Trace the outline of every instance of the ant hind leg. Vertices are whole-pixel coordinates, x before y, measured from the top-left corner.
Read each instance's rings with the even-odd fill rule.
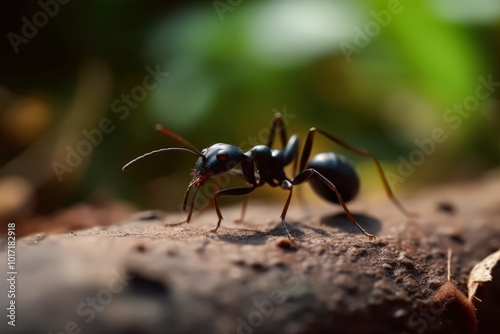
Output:
[[[320,173],[314,169],[310,168],[303,171],[292,181],[292,185],[297,185],[307,181],[311,176],[315,175],[319,177],[319,179],[333,191],[334,191],[338,199],[339,203],[342,207],[344,211],[353,225],[357,227],[362,233],[371,240],[375,240],[375,236],[369,233],[362,227],[357,223],[354,217],[351,213],[347,207],[335,185],[327,179]]]

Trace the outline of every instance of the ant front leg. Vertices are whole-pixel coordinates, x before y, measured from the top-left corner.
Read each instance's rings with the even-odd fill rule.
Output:
[[[221,196],[227,196],[246,195],[250,193],[256,189],[255,185],[254,187],[244,188],[229,188],[220,190],[215,193],[214,194],[214,204],[217,215],[219,219],[216,228],[212,230],[209,231],[212,233],[217,233],[217,231],[220,226],[221,222],[223,218],[218,204],[217,202],[217,198]]]
[[[197,186],[195,189],[193,196],[191,200],[189,211],[188,215],[186,219],[180,222],[176,223],[170,223],[163,225],[167,227],[172,227],[181,225],[185,223],[189,223],[191,219],[193,212],[194,208],[194,204],[196,196],[200,187],[201,186]],[[183,209],[185,212],[187,205],[189,193],[191,189],[195,184],[191,183],[188,187],[184,196],[183,205]]]
[[[194,215],[199,216],[205,213],[207,209],[214,206],[214,201],[213,197],[210,197],[208,201],[206,201],[203,205],[198,211],[198,212]],[[220,176],[215,176],[213,179],[213,193],[214,193],[221,189],[221,185]],[[186,210],[186,206],[184,203],[184,211]]]
[[[291,185],[297,185],[307,181],[311,176],[315,175],[319,177],[319,179],[333,191],[334,191],[337,197],[339,202],[352,224],[358,228],[361,232],[371,240],[375,239],[375,236],[369,233],[360,226],[356,221],[354,217],[351,213],[347,207],[340,194],[336,186],[331,182],[327,179],[320,173],[314,169],[310,168],[303,171],[292,180]]]
[[[418,214],[406,210],[399,200],[397,199],[392,191],[385,175],[380,164],[374,155],[368,151],[363,149],[358,149],[351,146],[327,133],[314,127],[310,129],[302,154],[300,162],[300,170],[303,171],[308,161],[312,147],[315,131],[321,134],[342,147],[360,156],[370,158],[375,164],[387,195],[393,203],[403,214],[409,218],[415,218],[419,216]]]

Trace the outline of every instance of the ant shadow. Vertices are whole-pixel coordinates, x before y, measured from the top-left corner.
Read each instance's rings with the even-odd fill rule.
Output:
[[[348,233],[353,234],[360,234],[360,230],[355,226],[351,222],[346,214],[341,212],[321,217],[320,222],[321,225],[325,225],[329,227],[336,228]],[[375,234],[380,231],[381,227],[381,222],[377,219],[373,217],[362,214],[353,214],[354,217],[357,223],[365,229],[368,233]]]
[[[236,229],[230,228],[226,230],[251,232],[244,235],[224,234],[222,231],[215,235],[214,234],[208,235],[220,241],[231,243],[254,245],[261,245],[266,243],[269,238],[274,237],[278,237],[287,238],[281,221],[278,221],[271,230],[264,231],[247,228],[240,228]],[[305,234],[302,230],[302,228],[307,228],[311,229],[311,227],[298,222],[286,222],[289,228],[291,233],[294,238],[301,239]],[[317,233],[323,234],[327,233],[323,230]]]
[[[258,245],[265,244],[270,237],[286,237],[281,221],[277,221],[273,228],[267,231],[261,231],[248,228],[240,228],[236,229],[232,228],[226,230],[251,232],[244,235],[236,235],[232,233],[226,234],[220,230],[218,234],[208,234],[210,237],[220,241],[237,244]],[[359,229],[352,224],[345,213],[334,213],[336,214],[322,216],[320,219],[320,224],[329,227],[339,229],[350,234],[359,235],[360,233]],[[297,221],[289,221],[287,224],[293,237],[298,240],[303,239],[306,235],[305,230],[310,230],[319,235],[328,237],[332,235],[324,229],[312,226],[308,224]],[[375,234],[381,230],[381,222],[373,217],[362,214],[352,214],[357,222],[370,233]]]
[[[267,231],[261,231],[249,229],[236,229],[239,231],[243,231],[252,232],[249,234],[236,236],[231,234],[219,234],[213,236],[221,241],[232,243],[255,245],[260,245],[265,244],[270,237],[278,237],[287,238],[281,220],[275,224],[273,228]],[[294,238],[299,240],[305,237],[306,233],[303,230],[310,230],[322,236],[331,236],[328,232],[321,228],[316,228],[304,223],[295,221],[294,223],[289,221],[287,224],[291,233]]]

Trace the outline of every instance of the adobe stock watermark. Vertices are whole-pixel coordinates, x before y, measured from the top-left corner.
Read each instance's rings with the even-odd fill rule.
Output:
[[[386,175],[393,188],[397,183],[402,183],[414,173],[417,167],[422,166],[428,157],[435,153],[437,146],[445,142],[449,137],[446,130],[440,127],[436,127],[431,132],[429,137],[422,139],[415,139],[416,149],[409,153],[407,157],[401,155],[397,158],[400,162],[398,166],[397,173],[387,172]],[[479,109],[481,103],[489,99],[497,87],[500,87],[500,81],[494,81],[491,73],[486,79],[482,76],[477,77],[478,82],[474,94],[468,96],[460,103],[456,103],[450,108],[444,111],[442,118],[443,122],[447,124],[448,128],[454,131],[459,129],[465,119],[469,118],[471,114]]]
[[[218,187],[215,182],[213,182],[207,184],[199,191],[195,200],[195,207],[204,207],[213,196],[214,193],[217,189],[217,187],[224,188],[228,186],[232,176],[228,173],[223,174],[218,176]],[[257,145],[266,145],[270,135],[270,127],[268,126],[260,129],[257,135],[248,135],[246,140],[240,143],[238,146],[244,153],[248,151],[253,147]],[[289,124],[291,120],[298,116],[287,112],[287,106],[284,106],[281,111],[276,108],[273,108],[273,114],[280,114],[282,119],[282,126],[285,127]],[[233,161],[227,161],[228,170],[233,169],[238,164]],[[178,207],[180,212],[184,212],[183,207],[183,203],[180,203]]]
[[[353,54],[359,54],[363,48],[367,47],[371,43],[372,39],[379,35],[382,29],[388,26],[391,22],[393,16],[402,13],[404,8],[400,0],[387,0],[387,9],[383,9],[378,11],[373,10],[369,13],[374,19],[365,23],[363,29],[358,26],[354,26],[354,35],[352,44],[343,42],[339,45],[348,64],[353,60],[351,58]],[[413,0],[404,0],[407,2],[411,2]]]
[[[439,317],[445,310],[445,304],[441,302],[434,302],[426,307],[414,312],[409,316],[408,321],[408,325],[410,329],[419,333],[424,333],[427,329],[438,321]],[[406,331],[403,331],[398,334],[410,334]]]
[[[220,20],[220,21],[224,21],[224,14],[227,12],[233,12],[236,7],[240,5],[243,1],[244,0],[216,0],[212,2],[212,4]]]
[[[68,4],[71,0],[39,0],[38,4],[41,10],[34,13],[30,19],[24,15],[21,19],[23,24],[21,28],[20,34],[13,32],[8,32],[7,37],[16,55],[20,51],[19,47],[23,44],[28,44],[30,40],[34,38],[38,34],[39,30],[47,25],[50,19],[54,17],[59,13],[60,5]]]
[[[16,224],[12,222],[7,224],[8,229],[6,246],[7,244],[7,265],[8,265],[6,274],[7,278],[6,280],[8,283],[7,297],[8,301],[7,305],[10,305],[6,308],[7,310],[7,321],[8,325],[15,327],[16,325],[16,292],[18,295],[17,282],[17,278],[16,249]]]
[[[81,163],[84,157],[88,156],[93,152],[94,148],[100,145],[104,139],[104,135],[112,133],[116,128],[116,123],[110,118],[106,117],[100,120],[97,127],[89,130],[84,128],[81,132],[85,139],[80,140],[73,148],[68,144],[65,148],[66,153],[65,162],[53,161],[51,165],[54,172],[60,182],[62,182],[64,174],[73,172]],[[147,73],[143,78],[142,83],[132,88],[129,94],[124,93],[118,98],[112,101],[110,108],[112,113],[116,114],[119,120],[123,121],[130,115],[130,111],[138,107],[139,103],[145,100],[151,91],[157,88],[170,74],[167,72],[162,72],[159,64],[154,68],[148,65],[145,69]]]
[[[238,316],[235,320],[236,325],[235,332],[238,334],[251,334],[258,333],[257,329],[265,323],[265,320],[272,317],[280,305],[284,304],[292,295],[292,299],[294,299],[305,290],[300,288],[306,286],[313,288],[315,287],[308,282],[306,278],[303,274],[305,265],[309,268],[316,268],[317,271],[322,264],[314,256],[310,255],[300,264],[296,264],[290,271],[283,272],[281,276],[281,286],[272,290],[267,299],[253,299],[251,311],[247,314]],[[226,332],[223,334],[230,334]]]
[[[236,331],[237,334],[253,334],[255,330],[264,324],[265,320],[273,315],[277,307],[285,302],[286,302],[287,296],[298,291],[300,286],[305,278],[297,274],[289,276],[289,273],[284,273],[281,280],[282,282],[282,287],[272,290],[268,299],[259,300],[255,299],[252,300],[253,310],[245,316],[239,316],[235,319],[237,324]]]
[[[95,296],[89,296],[76,307],[75,313],[87,324],[91,322],[96,318],[97,312],[102,312],[108,304],[109,305],[112,301],[114,295],[121,293],[128,284],[134,277],[127,275],[124,273],[120,273],[114,269],[111,272],[111,278],[108,283],[107,287],[98,291]],[[65,323],[63,330],[55,333],[56,334],[77,334],[82,333],[82,326],[76,321],[72,320]],[[51,331],[49,334],[53,334]]]

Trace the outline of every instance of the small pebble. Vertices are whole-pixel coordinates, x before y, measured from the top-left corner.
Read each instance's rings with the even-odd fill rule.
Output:
[[[383,263],[382,266],[383,269],[388,270],[392,269],[393,267],[391,264],[387,263]]]
[[[279,240],[276,245],[280,248],[285,249],[292,249],[296,248],[293,240],[288,238],[283,238]]]
[[[146,252],[146,247],[142,244],[137,244],[135,248],[137,252],[143,253]]]
[[[403,309],[397,309],[393,314],[393,318],[400,319],[405,318],[408,314],[407,310]]]
[[[438,205],[438,211],[444,212],[450,214],[454,214],[456,213],[456,209],[454,205],[448,202],[440,202]]]

